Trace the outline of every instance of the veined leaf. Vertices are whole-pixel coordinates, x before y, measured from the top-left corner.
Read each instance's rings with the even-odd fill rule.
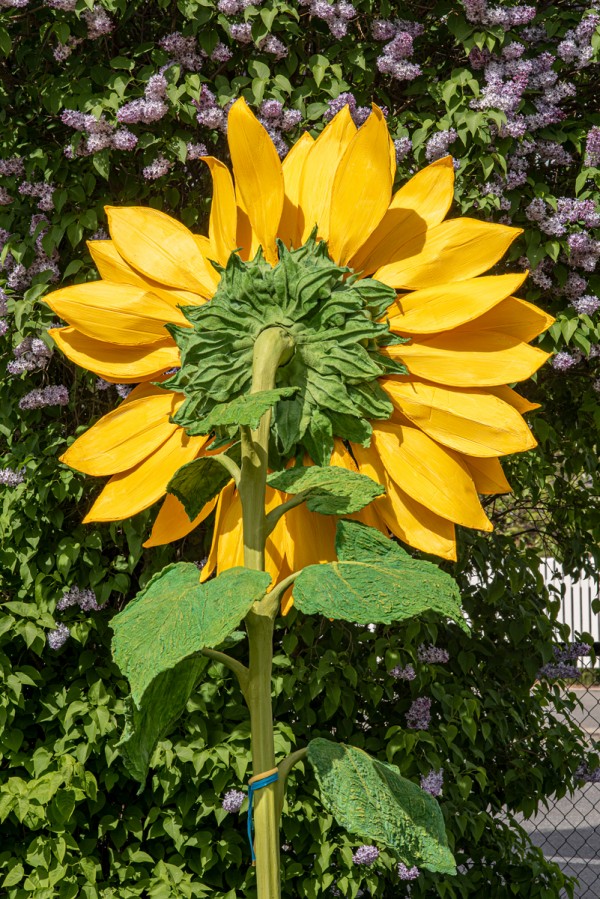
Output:
[[[332,515],[351,514],[363,508],[384,492],[384,488],[367,476],[336,466],[323,467],[312,466],[287,469],[269,475],[267,480],[270,486],[292,495],[306,493],[306,505],[310,511]]]
[[[180,467],[167,485],[167,492],[176,496],[183,505],[190,521],[194,520],[204,506],[228,484],[232,477],[230,472],[213,456],[203,456]],[[239,463],[240,455],[239,445],[228,450],[227,454],[234,462]]]
[[[254,603],[264,595],[270,582],[269,574],[238,567],[227,570],[213,580],[200,585],[198,569],[192,563],[179,563],[168,566],[151,580],[148,584],[125,609],[112,619],[111,625],[114,632],[113,655],[117,664],[129,681],[134,702],[140,708],[145,693],[155,677],[177,666],[182,660],[206,647],[212,647],[220,643],[235,629]]]
[[[242,395],[228,402],[217,405],[212,408],[209,414],[192,425],[186,427],[186,431],[190,434],[206,434],[220,427],[245,426],[252,428],[257,428],[264,413],[274,406],[279,400],[290,397],[297,393],[300,388],[291,386]]]
[[[464,630],[469,631],[461,612],[460,595],[455,581],[434,564],[412,558],[393,541],[375,529],[353,521],[340,521],[337,526],[336,549],[339,561],[309,566],[303,569],[294,584],[293,593],[296,607],[307,614],[319,614],[363,624],[374,622],[389,623],[406,619],[427,611],[434,611],[452,619]]]
[[[433,797],[415,784],[403,777],[395,766],[376,760],[358,748],[318,738],[310,741],[308,748],[308,757],[316,776],[323,804],[341,826],[360,837],[381,843],[398,853],[405,864],[418,866],[434,872],[456,874],[455,861],[448,847],[443,818],[439,805]]]

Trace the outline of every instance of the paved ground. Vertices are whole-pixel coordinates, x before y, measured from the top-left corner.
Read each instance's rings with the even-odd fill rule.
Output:
[[[600,784],[587,784],[571,798],[565,797],[536,818],[521,822],[526,830],[530,832],[534,843],[539,846],[547,857],[558,863],[564,872],[579,877],[580,887],[574,894],[579,899],[600,899]],[[589,733],[591,740],[600,740],[600,689],[582,690],[580,695],[584,708],[574,713],[574,717],[581,727]]]

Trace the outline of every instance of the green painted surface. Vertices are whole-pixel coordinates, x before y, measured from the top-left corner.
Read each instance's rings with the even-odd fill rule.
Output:
[[[358,511],[370,503],[374,499],[385,492],[384,488],[367,476],[336,466],[323,467],[312,466],[287,469],[272,474],[266,479],[269,485],[289,494],[306,494],[306,504],[309,510],[323,514],[350,514]]]

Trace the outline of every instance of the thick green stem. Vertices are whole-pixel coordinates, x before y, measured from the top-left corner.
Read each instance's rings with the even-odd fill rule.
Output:
[[[246,692],[246,700],[250,711],[253,772],[254,777],[275,768],[273,721],[271,695],[273,623],[276,611],[268,600],[257,604],[246,618],[249,643],[249,663]],[[271,412],[264,413],[257,430],[242,429],[242,454],[241,475],[238,486],[242,505],[245,567],[255,570],[264,570],[266,535],[265,497]],[[256,791],[254,809],[255,845],[258,899],[280,899],[280,868],[278,797],[276,783]],[[255,342],[251,392],[273,389],[277,369],[293,352],[293,340],[282,328],[274,327],[263,331]]]

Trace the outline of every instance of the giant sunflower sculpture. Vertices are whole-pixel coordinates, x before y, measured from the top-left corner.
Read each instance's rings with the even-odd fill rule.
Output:
[[[277,372],[277,387],[297,387],[296,393],[278,402],[273,411],[270,463],[279,468],[296,458],[358,470],[381,483],[387,492],[355,517],[424,551],[446,558],[455,558],[455,525],[492,530],[478,496],[510,491],[498,458],[536,445],[521,414],[534,407],[506,385],[527,379],[548,356],[529,344],[553,319],[515,295],[525,274],[485,275],[520,233],[519,229],[465,218],[444,220],[454,195],[451,157],[433,162],[392,195],[395,166],[393,148],[382,112],[376,107],[358,130],[345,107],[315,140],[306,132],[281,163],[268,134],[241,99],[230,110],[228,132],[234,179],[222,162],[207,156],[214,188],[208,237],[195,235],[178,221],[152,208],[107,208],[111,240],[92,242],[89,248],[103,280],[65,288],[52,294],[47,303],[69,325],[50,332],[70,360],[112,382],[137,384],[126,400],[73,443],[61,460],[86,474],[111,477],[84,520],[89,522],[122,520],[164,499],[146,546],[163,544],[184,537],[217,507],[212,550],[202,576],[242,563],[241,506],[233,481],[192,520],[166,486],[179,467],[211,450],[210,409],[248,391],[253,344],[260,331],[278,324],[294,338],[294,355]],[[267,543],[267,571],[282,576],[309,563],[334,559],[335,521],[301,505],[282,516]],[[268,488],[267,505],[272,508],[282,497]],[[228,433],[217,428],[217,443],[226,444]]]

